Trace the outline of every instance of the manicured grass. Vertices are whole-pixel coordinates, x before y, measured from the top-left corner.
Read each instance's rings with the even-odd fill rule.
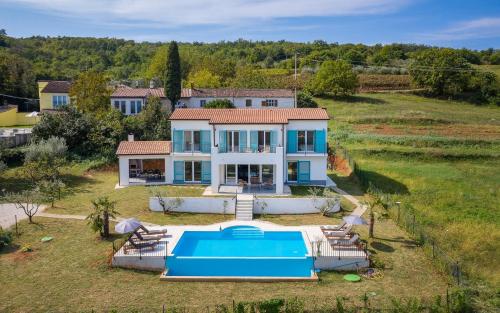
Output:
[[[365,175],[383,191],[393,194],[396,200],[414,207],[420,221],[435,238],[439,246],[460,263],[473,278],[479,278],[494,286],[500,285],[500,273],[494,260],[500,260],[500,213],[499,209],[500,197],[498,190],[500,182],[500,108],[491,106],[477,106],[457,101],[438,100],[404,94],[362,94],[350,100],[319,99],[320,104],[326,108],[334,118],[330,123],[331,130],[347,129],[353,136],[342,139],[342,144],[347,147]]]
[[[333,302],[336,297],[345,297],[347,304],[355,303],[361,306],[361,297],[366,293],[372,294],[370,301],[373,306],[383,306],[389,302],[391,297],[420,297],[430,302],[435,295],[443,296],[446,291],[446,277],[438,273],[416,245],[405,236],[403,232],[389,220],[378,221],[376,225],[376,237],[369,245],[370,251],[387,266],[381,279],[365,280],[355,284],[344,281],[340,273],[320,273],[320,283],[254,283],[160,282],[158,273],[109,268],[107,264],[111,249],[111,241],[100,241],[83,221],[34,218],[38,224],[29,225],[25,222],[20,224],[21,236],[14,241],[17,246],[31,246],[34,252],[25,253],[12,249],[0,251],[0,284],[2,288],[0,295],[0,312],[89,312],[93,309],[100,312],[116,309],[120,312],[160,312],[163,304],[170,308],[174,306],[185,306],[193,310],[206,312],[206,306],[210,306],[213,313],[215,304],[231,304],[232,299],[239,301],[260,300],[279,297],[288,298],[297,296],[305,300],[307,307]],[[53,236],[54,241],[42,244],[39,239],[48,235]],[[357,227],[365,239],[367,227]],[[313,215],[304,217],[303,223],[317,222],[309,219]],[[273,221],[283,221],[290,218],[286,216]]]

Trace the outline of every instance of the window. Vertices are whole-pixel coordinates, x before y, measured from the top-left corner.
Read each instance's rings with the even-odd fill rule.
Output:
[[[305,152],[310,151],[308,152],[313,152],[314,150],[314,131],[298,131],[297,133],[298,147],[297,145],[298,151]]]
[[[201,161],[185,161],[184,164],[184,180],[187,182],[199,182],[201,181],[202,173],[202,166]]]
[[[276,99],[267,99],[263,102],[263,106],[268,107],[277,107],[278,105],[278,100]]]
[[[239,131],[227,131],[226,134],[226,146],[227,152],[239,152]]]
[[[260,166],[255,164],[251,164],[250,167],[250,183],[253,184],[259,184],[260,182],[260,176],[259,178],[260,170]]]
[[[136,114],[136,103],[135,101],[131,101],[130,104],[130,113],[132,114]]]
[[[200,131],[197,131],[188,130],[184,131],[184,152],[197,152],[201,151],[201,135]]]
[[[252,99],[246,99],[245,102],[246,107],[251,107],[252,105]]]
[[[137,101],[136,104],[136,108],[137,106],[136,112],[139,113],[142,111],[142,101]]]
[[[296,182],[298,178],[297,163],[297,161],[291,161],[293,162],[288,162],[288,181],[292,182]]]
[[[126,101],[120,101],[120,108],[122,113],[124,114],[128,113],[126,111]]]
[[[116,101],[115,99],[114,104],[114,108],[116,109],[120,109],[120,101]]]
[[[269,152],[271,148],[270,149],[271,133],[270,131],[258,131],[258,151],[261,152]]]
[[[206,100],[200,100],[200,107],[204,107],[206,104]]]
[[[53,108],[55,109],[61,107],[59,106],[67,105],[67,96],[65,95],[54,95],[52,98]]]

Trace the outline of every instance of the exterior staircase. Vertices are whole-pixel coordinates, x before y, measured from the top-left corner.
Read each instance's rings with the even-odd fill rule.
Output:
[[[253,208],[254,196],[250,194],[238,194],[236,197],[236,220],[238,220],[249,221],[253,219]]]

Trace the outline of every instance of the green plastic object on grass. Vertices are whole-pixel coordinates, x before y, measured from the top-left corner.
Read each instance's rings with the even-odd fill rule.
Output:
[[[344,280],[351,282],[357,282],[361,280],[361,277],[359,275],[353,274],[347,274],[343,276]]]
[[[52,238],[54,237],[47,236],[45,238],[44,236],[41,240],[41,242],[48,242],[54,239]]]

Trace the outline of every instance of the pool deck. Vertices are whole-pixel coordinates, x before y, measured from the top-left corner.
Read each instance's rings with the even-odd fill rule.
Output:
[[[368,258],[364,250],[360,249],[355,246],[345,246],[332,248],[318,225],[292,226],[284,226],[259,220],[247,221],[232,220],[225,222],[208,225],[168,225],[160,227],[149,227],[152,229],[167,229],[168,233],[162,238],[154,249],[131,250],[126,254],[122,246],[113,256],[112,265],[118,267],[131,268],[135,269],[159,271],[165,271],[165,259],[169,256],[173,255],[173,250],[185,231],[219,231],[231,226],[254,226],[259,228],[264,231],[300,231],[303,235],[307,250],[307,255],[315,257],[315,268],[323,270],[349,270],[368,266]],[[259,279],[247,277],[247,280],[269,281],[270,280],[277,281],[276,277],[270,278],[263,277]],[[214,280],[232,280],[229,278],[221,277]],[[311,244],[313,242],[321,242],[320,246]],[[291,280],[285,277],[283,281]],[[197,281],[204,280],[198,277]],[[162,278],[167,277],[162,274]],[[196,277],[190,277],[192,280]]]

